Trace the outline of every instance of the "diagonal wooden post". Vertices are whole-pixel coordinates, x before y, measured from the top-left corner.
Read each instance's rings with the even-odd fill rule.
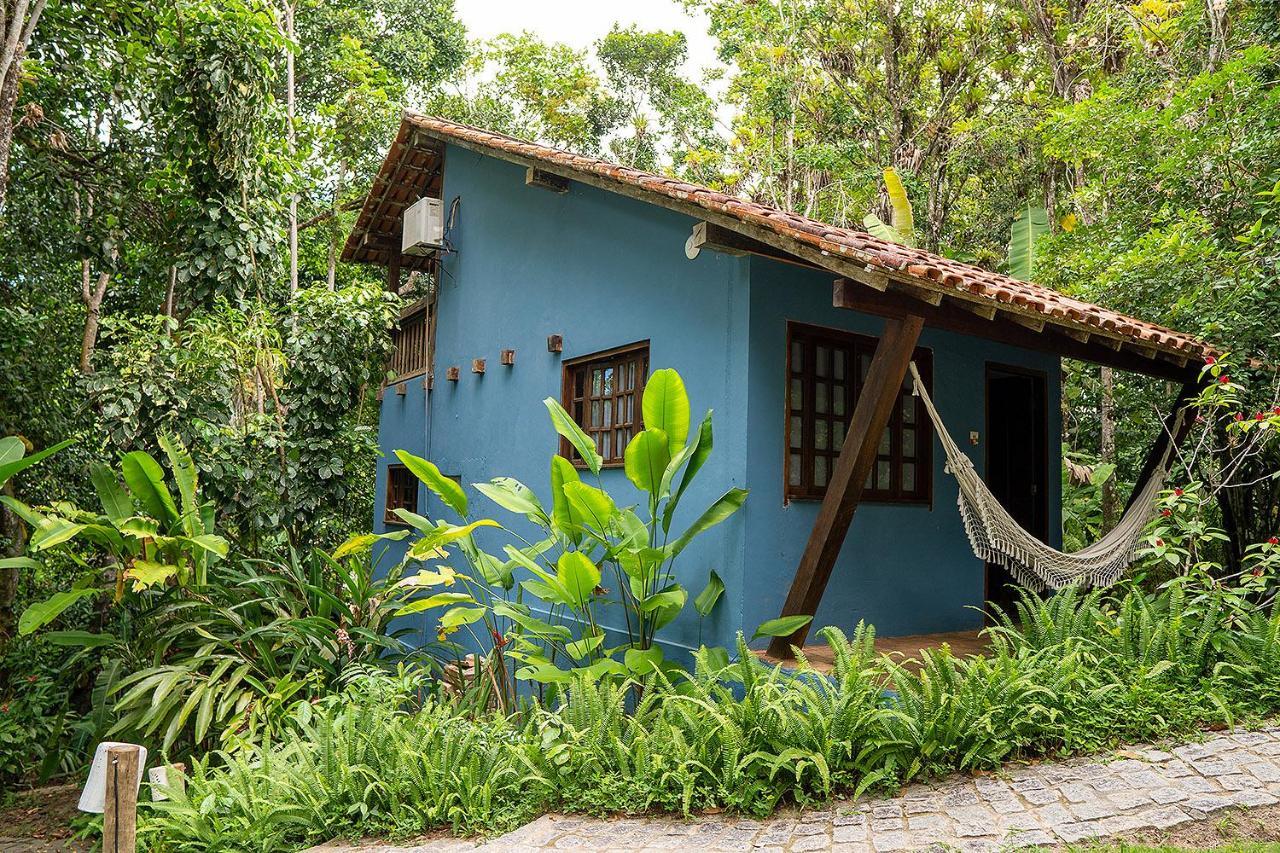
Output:
[[[909,315],[887,319],[852,414],[845,441],[834,467],[820,509],[798,567],[781,615],[815,615],[876,458],[880,438],[889,422],[923,324],[922,317]],[[787,637],[774,637],[768,651],[775,658],[793,658],[792,646],[803,646],[810,626],[806,625]]]

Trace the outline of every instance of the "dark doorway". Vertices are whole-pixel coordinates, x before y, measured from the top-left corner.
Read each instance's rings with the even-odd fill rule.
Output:
[[[1046,378],[1044,373],[988,364],[986,376],[986,483],[1003,506],[1019,524],[1042,540],[1047,541],[1048,492]],[[1013,587],[1016,582],[1007,570],[997,565],[987,563],[985,600],[1009,613],[1016,596]]]

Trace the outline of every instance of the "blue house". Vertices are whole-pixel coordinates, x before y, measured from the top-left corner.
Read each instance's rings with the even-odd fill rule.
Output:
[[[621,496],[635,493],[617,464],[639,417],[639,393],[650,370],[673,366],[685,379],[695,412],[715,411],[715,450],[682,508],[691,517],[732,485],[751,491],[742,511],[704,535],[681,558],[681,582],[696,594],[713,568],[726,582],[725,598],[702,625],[690,609],[663,633],[672,650],[721,643],[783,613],[813,613],[815,626],[873,623],[882,637],[977,630],[987,602],[1006,600],[1008,576],[974,557],[956,508],[957,492],[918,399],[908,391],[907,361],[915,360],[949,426],[996,494],[1024,527],[1060,544],[1060,358],[1073,358],[1182,382],[1194,379],[1205,345],[1190,337],[1009,277],[686,183],[426,116],[407,114],[344,250],[344,259],[386,267],[389,287],[421,293],[402,315],[390,380],[382,394],[376,525],[389,530],[397,505],[431,516],[442,509],[395,460],[398,447],[427,458],[464,485],[512,475],[547,497],[547,460],[560,447],[541,400],[561,398],[605,458],[604,485]],[[438,198],[444,223],[443,248],[424,254],[403,254],[404,210],[421,198]],[[803,644],[806,628],[788,640]],[[772,650],[785,656],[788,639]]]

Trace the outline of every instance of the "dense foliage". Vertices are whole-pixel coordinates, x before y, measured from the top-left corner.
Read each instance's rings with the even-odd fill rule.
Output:
[[[1180,582],[1154,595],[1131,587],[1110,595],[1069,592],[1045,600],[1027,595],[996,632],[990,657],[959,660],[945,649],[929,654],[918,671],[873,653],[873,630],[860,628],[851,639],[829,628],[823,632],[837,663],[830,679],[765,667],[740,643],[736,662],[725,667],[702,655],[694,672],[673,682],[654,673],[635,704],[627,687],[578,676],[556,704],[528,706],[518,719],[464,714],[433,699],[419,703],[412,675],[362,677],[324,704],[299,706],[282,741],[218,762],[197,763],[185,791],[154,807],[146,825],[159,850],[279,850],[338,835],[409,834],[444,825],[460,832],[501,831],[542,810],[637,813],[726,807],[752,814],[768,814],[782,799],[806,804],[954,770],[992,768],[1007,758],[1096,748],[1123,741],[1186,734],[1205,723],[1246,722],[1273,709],[1280,690],[1280,617],[1257,612],[1237,622],[1220,591]]]

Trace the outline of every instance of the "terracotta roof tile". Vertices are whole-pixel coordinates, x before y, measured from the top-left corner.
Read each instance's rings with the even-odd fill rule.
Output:
[[[716,212],[770,231],[790,241],[864,264],[867,269],[898,273],[947,289],[963,292],[1045,316],[1045,320],[1063,319],[1193,358],[1213,354],[1216,348],[1191,336],[1064,295],[1051,289],[920,250],[891,243],[860,230],[843,228],[676,179],[657,175],[433,117],[408,112],[379,177],[386,173],[410,146],[408,128],[416,128],[439,140],[458,140],[497,152],[505,152],[571,171],[594,175],[644,192]],[[360,254],[360,239],[375,217],[372,193],[343,254],[348,260],[374,260]]]

